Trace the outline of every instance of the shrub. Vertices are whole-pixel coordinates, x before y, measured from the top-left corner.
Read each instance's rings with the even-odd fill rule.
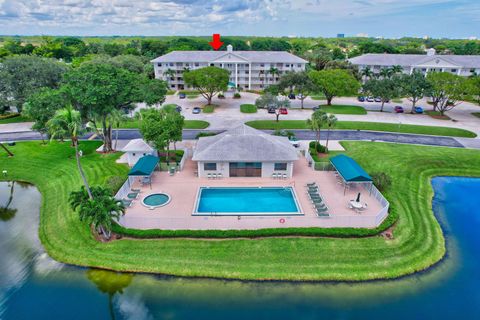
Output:
[[[251,104],[243,104],[241,105],[240,106],[240,111],[243,113],[256,113],[257,111],[257,107],[255,105]]]
[[[316,141],[311,141],[309,144],[309,148],[313,150],[315,150],[315,147],[318,153],[327,153],[327,151],[326,147],[322,145],[319,142],[317,146],[317,144]]]
[[[116,176],[111,176],[106,179],[106,187],[111,190],[112,190],[112,196],[116,194],[116,193],[120,188],[122,186],[126,179],[124,177]]]
[[[295,137],[295,133],[291,131],[282,129],[283,130],[281,130],[278,129],[273,132],[273,135],[278,136],[282,136],[290,138],[288,139]]]
[[[376,172],[371,175],[374,185],[376,186],[378,190],[383,192],[384,191],[390,187],[392,183],[391,178],[386,174],[382,172]]]
[[[0,116],[0,120],[8,119],[18,117],[20,116],[20,113],[7,113],[9,114],[1,115]]]
[[[224,99],[225,98],[224,94],[218,94],[218,98],[220,99]]]
[[[175,104],[166,104],[162,106],[163,107],[161,108],[167,112],[172,112],[176,110],[177,105]]]
[[[234,92],[233,98],[236,99],[240,99],[241,97],[240,93],[236,92],[235,94]]]
[[[197,134],[195,138],[198,139],[202,137],[214,136],[218,134],[214,132],[201,132]]]

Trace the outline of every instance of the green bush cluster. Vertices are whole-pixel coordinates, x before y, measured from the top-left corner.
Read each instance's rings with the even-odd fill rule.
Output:
[[[195,138],[198,139],[202,137],[214,136],[218,134],[215,132],[201,132],[197,134]]]
[[[233,98],[236,99],[240,99],[241,97],[240,93],[236,92],[235,94],[234,92]]]
[[[371,176],[374,184],[377,188],[377,189],[382,192],[386,190],[390,187],[392,183],[392,179],[385,173],[381,172],[371,173]]]
[[[293,236],[322,237],[352,238],[357,237],[368,237],[375,236],[392,226],[398,219],[397,212],[390,207],[390,213],[380,226],[374,229],[360,228],[317,228],[313,227],[307,228],[273,228],[253,230],[164,230],[156,229],[142,230],[125,228],[115,223],[111,231],[117,234],[129,237],[143,239],[168,238],[247,238],[270,237]]]
[[[312,154],[317,153],[327,153],[327,148],[319,143],[318,144],[314,141],[311,141],[309,144],[309,148]],[[316,149],[316,153],[315,151]]]

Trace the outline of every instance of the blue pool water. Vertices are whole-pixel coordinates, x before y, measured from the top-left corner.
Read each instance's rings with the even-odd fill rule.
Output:
[[[269,187],[267,188],[201,188],[200,190],[197,208],[197,213],[289,213],[297,213],[300,211],[297,205],[293,191],[291,187]]]

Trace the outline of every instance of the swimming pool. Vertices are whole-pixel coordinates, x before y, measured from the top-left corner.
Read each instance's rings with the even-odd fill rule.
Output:
[[[201,187],[198,194],[196,206],[193,214],[196,215],[302,215],[293,187]]]
[[[155,193],[147,196],[142,200],[143,205],[151,209],[164,206],[168,204],[169,203],[171,199],[169,195],[165,193]]]

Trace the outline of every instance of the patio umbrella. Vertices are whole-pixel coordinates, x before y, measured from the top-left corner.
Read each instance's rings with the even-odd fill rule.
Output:
[[[356,200],[356,202],[360,202],[360,199],[361,193],[358,193]]]

